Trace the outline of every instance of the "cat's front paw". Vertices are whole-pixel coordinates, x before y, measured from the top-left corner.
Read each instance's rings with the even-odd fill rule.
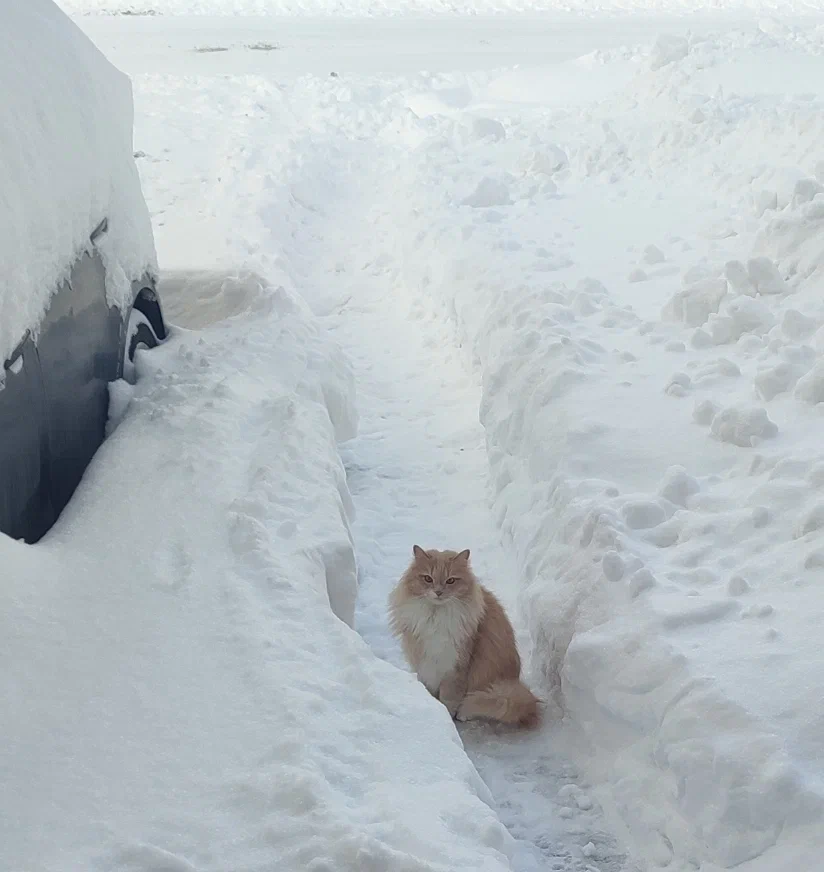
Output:
[[[461,722],[467,722],[473,720],[473,715],[470,710],[468,712],[463,700],[458,704],[456,713],[453,716],[456,721]]]
[[[462,722],[466,722],[472,720],[472,714],[467,712],[463,700],[458,707],[456,715],[454,716],[456,721]]]

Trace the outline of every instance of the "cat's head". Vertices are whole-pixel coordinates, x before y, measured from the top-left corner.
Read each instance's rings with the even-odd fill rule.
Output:
[[[451,551],[425,550],[416,545],[413,548],[413,560],[406,574],[406,586],[409,594],[425,598],[433,603],[450,601],[450,599],[467,597],[474,589],[476,581],[469,564],[470,551],[467,549],[460,552]]]

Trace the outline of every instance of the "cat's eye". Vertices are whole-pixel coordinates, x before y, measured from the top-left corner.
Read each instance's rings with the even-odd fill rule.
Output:
[[[446,580],[447,585],[448,584],[454,584],[458,579],[455,577],[451,577]]]
[[[433,579],[431,575],[425,574],[421,576],[425,582],[429,584],[433,583]]]

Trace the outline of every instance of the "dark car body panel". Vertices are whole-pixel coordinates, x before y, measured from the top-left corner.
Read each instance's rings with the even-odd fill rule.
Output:
[[[95,452],[104,439],[109,405],[109,383],[121,377],[129,311],[107,305],[105,270],[100,256],[92,245],[73,265],[69,279],[59,286],[38,329],[36,342],[28,335],[5,365],[5,381],[0,393],[0,532],[31,543],[40,539],[67,505]],[[148,276],[132,285],[132,298],[148,301],[147,314],[160,340],[166,336],[152,277]],[[95,233],[105,232],[105,223]]]
[[[0,395],[0,530],[15,538],[37,541],[53,523],[54,516],[48,484],[47,453],[47,424],[38,352],[29,334],[4,364],[4,380]]]

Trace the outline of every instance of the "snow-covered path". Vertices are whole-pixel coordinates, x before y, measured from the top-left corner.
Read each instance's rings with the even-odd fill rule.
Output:
[[[361,430],[344,455],[356,511],[355,534],[360,566],[360,600],[356,626],[379,655],[402,667],[402,656],[387,630],[386,595],[407,563],[412,543],[422,541],[425,547],[471,547],[476,570],[517,615],[514,565],[498,544],[499,534],[488,510],[486,456],[477,412],[480,393],[455,350],[453,337],[426,316],[411,319],[397,306],[392,271],[390,267],[373,274],[370,282],[339,311],[336,333],[354,364],[360,399]],[[499,815],[516,838],[523,840],[516,870],[595,870],[611,872],[630,869],[570,760],[552,749],[556,726],[549,722],[536,736],[462,724],[460,731],[467,751],[494,795]],[[526,654],[527,634],[519,632],[521,648]]]
[[[401,652],[387,629],[386,595],[409,561],[412,546],[471,548],[476,571],[501,597],[518,624],[520,647],[528,662],[528,636],[518,621],[516,569],[499,543],[499,533],[488,505],[488,470],[483,431],[478,418],[480,389],[449,324],[430,311],[403,284],[401,264],[391,256],[393,232],[386,210],[384,181],[393,177],[395,150],[339,140],[332,134],[333,144],[317,139],[304,143],[302,170],[292,189],[304,192],[306,211],[291,244],[306,268],[300,282],[352,363],[358,392],[359,435],[344,447],[344,460],[356,512],[354,527],[360,586],[356,627],[379,656],[403,668]],[[597,804],[569,757],[557,749],[569,741],[551,715],[540,732],[531,735],[469,724],[459,727],[466,750],[493,793],[500,817],[520,843],[514,866],[517,871],[560,870],[571,872],[628,872],[635,869],[610,831]],[[321,189],[328,195],[322,202],[311,195]]]

